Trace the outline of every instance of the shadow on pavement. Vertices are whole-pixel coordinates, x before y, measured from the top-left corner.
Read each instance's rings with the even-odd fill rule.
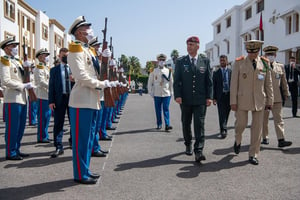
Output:
[[[54,164],[58,164],[64,162],[68,162],[72,160],[72,157],[70,156],[66,157],[50,158],[50,156],[46,158],[37,159],[33,159],[27,160],[25,159],[18,163],[15,163],[19,161],[17,161],[14,163],[7,164],[4,168],[14,168],[12,167],[19,168],[31,168],[42,167]]]
[[[226,155],[232,153],[234,153],[233,144],[232,146],[228,148],[218,149],[214,150],[213,153],[213,154],[218,155]],[[241,152],[248,152],[249,148],[250,145],[241,145],[240,153]]]
[[[124,131],[118,132],[118,131],[112,134],[114,135],[118,135],[131,134],[139,133],[150,132],[165,132],[163,129],[159,130],[155,128],[150,128],[146,129],[134,130]]]
[[[0,189],[0,199],[13,199],[15,200],[28,199],[50,193],[61,192],[66,192],[62,189],[78,185],[72,180],[74,179],[65,179],[67,180],[62,180],[50,182],[42,183],[20,187],[14,187],[2,189]]]
[[[193,162],[193,166],[187,166],[180,169],[180,170],[184,172],[181,172],[176,175],[181,178],[194,178],[198,176],[202,172],[214,172],[226,169],[228,169],[236,167],[240,167],[248,164],[250,162],[246,161],[243,161],[235,163],[229,162],[237,155],[228,155],[218,161],[206,163],[204,164]]]
[[[269,147],[261,146],[261,151],[266,150],[271,150],[280,151],[285,154],[300,154],[300,147],[287,148],[283,149],[281,148],[277,148]]]

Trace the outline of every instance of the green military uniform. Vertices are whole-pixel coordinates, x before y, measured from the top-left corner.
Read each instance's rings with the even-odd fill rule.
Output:
[[[192,64],[191,57],[188,55],[178,59],[176,63],[175,69],[174,80],[174,98],[182,98],[182,104],[180,105],[182,113],[181,119],[182,123],[183,134],[186,146],[190,146],[192,139],[191,129],[191,125],[192,115],[194,118],[194,132],[195,136],[194,151],[195,153],[202,152],[204,145],[204,124],[206,112],[206,99],[213,99],[213,91],[212,74],[209,60],[205,57],[201,55],[197,57],[194,65]]]

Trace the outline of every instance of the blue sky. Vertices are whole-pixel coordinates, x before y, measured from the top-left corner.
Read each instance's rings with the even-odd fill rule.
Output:
[[[213,39],[213,31],[212,22],[222,15],[226,9],[228,10],[234,6],[244,3],[247,0],[211,0],[207,1],[201,0],[105,0],[84,0],[24,0],[35,9],[45,11],[49,18],[58,20],[68,31],[69,27],[78,16],[84,15],[87,21],[91,22],[95,35],[103,39],[103,36],[101,31],[104,27],[104,19],[108,16],[108,24],[107,39],[112,35],[114,48],[114,54],[116,58],[120,57],[122,53],[127,56],[134,56],[138,57],[143,68],[148,60],[156,60],[156,55],[160,53],[166,54],[170,59],[170,54],[173,49],[177,49],[180,55],[187,55],[185,42],[188,37],[192,35],[197,35],[200,39],[200,52],[205,51],[205,44],[209,42]]]

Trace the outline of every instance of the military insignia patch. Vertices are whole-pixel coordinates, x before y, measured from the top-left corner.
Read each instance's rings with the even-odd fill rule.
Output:
[[[200,68],[200,73],[204,73],[205,71],[205,67],[200,67],[199,70]]]
[[[87,64],[90,65],[91,63],[89,56],[87,59]]]
[[[17,73],[17,69],[15,67],[14,69],[14,73]]]
[[[247,78],[247,74],[246,73],[242,73],[244,74],[242,75],[245,80]]]

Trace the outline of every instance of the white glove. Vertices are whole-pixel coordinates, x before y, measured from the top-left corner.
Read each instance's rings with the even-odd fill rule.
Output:
[[[32,63],[27,60],[27,62],[26,60],[23,64],[24,67],[30,67]]]
[[[116,87],[116,85],[114,81],[111,81],[110,84],[112,87]]]
[[[28,89],[35,88],[37,87],[35,86],[30,82],[26,83],[23,84],[24,88]]]
[[[115,81],[116,86],[119,86],[120,85],[119,81]]]
[[[109,81],[107,80],[102,81],[104,82],[105,89],[106,88],[111,87],[111,85]]]
[[[112,53],[110,50],[111,49],[105,49],[102,53],[102,57],[111,57]]]

